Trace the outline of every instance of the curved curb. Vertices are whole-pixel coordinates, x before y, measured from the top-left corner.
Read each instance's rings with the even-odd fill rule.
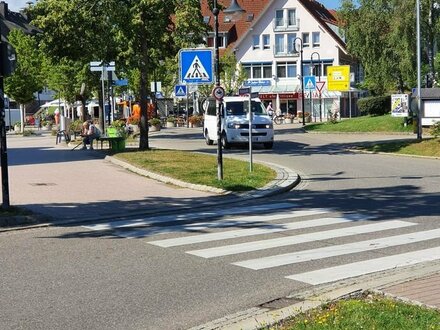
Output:
[[[140,168],[120,160],[112,156],[106,156],[105,160],[122,167],[137,174],[165,183],[195,190],[215,193],[221,195],[234,195],[243,198],[257,198],[264,197],[288,191],[297,185],[300,181],[299,175],[295,172],[289,169],[276,164],[264,162],[258,162],[258,163],[269,166],[275,170],[277,174],[277,178],[265,186],[259,189],[250,192],[240,193],[236,193],[222,189],[208,186],[205,185],[193,184],[165,176],[146,170]]]
[[[349,148],[350,149],[346,149],[347,151],[355,153],[374,154],[391,156],[395,156],[412,158],[429,159],[440,159],[440,157],[438,156],[424,156],[420,155],[404,154],[395,153],[383,152],[378,152],[366,150]]]

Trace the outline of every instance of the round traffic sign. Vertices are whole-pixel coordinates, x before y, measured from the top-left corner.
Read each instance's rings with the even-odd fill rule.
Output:
[[[213,94],[214,98],[218,99],[216,100],[222,100],[225,95],[225,90],[220,86],[216,86],[213,90]]]

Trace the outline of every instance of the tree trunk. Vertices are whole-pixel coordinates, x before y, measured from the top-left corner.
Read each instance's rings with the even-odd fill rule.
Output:
[[[141,110],[140,127],[140,133],[139,150],[149,150],[148,125],[148,110],[147,101],[148,103],[147,94],[147,79],[148,57],[148,51],[147,38],[144,39],[146,40],[141,42],[141,52],[144,62],[141,67],[140,96],[140,106]]]
[[[24,132],[25,120],[25,106],[24,104],[20,104],[20,120],[21,122],[20,133],[23,133]]]

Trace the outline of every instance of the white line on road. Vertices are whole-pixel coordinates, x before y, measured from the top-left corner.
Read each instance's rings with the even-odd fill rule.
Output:
[[[154,217],[148,217],[133,219],[107,222],[93,225],[83,226],[85,228],[96,231],[113,229],[116,228],[128,228],[149,225],[162,222],[181,221],[185,221],[203,218],[210,218],[219,216],[230,215],[230,216],[255,212],[259,212],[292,208],[297,206],[299,204],[289,203],[277,203],[273,204],[269,204],[253,206],[243,207],[225,208],[221,210],[217,210],[204,212],[197,212],[188,214],[174,215],[166,215]]]
[[[266,234],[288,231],[289,230],[309,228],[343,223],[356,220],[345,218],[321,218],[319,219],[293,222],[289,223],[281,223],[267,224],[259,228],[255,228],[234,230],[216,233],[211,233],[161,240],[151,241],[148,243],[163,247],[168,247],[185,245],[198,243],[215,241],[243,237]]]
[[[166,226],[160,227],[156,226],[153,228],[143,228],[136,230],[125,231],[123,230],[115,230],[115,235],[126,238],[143,238],[151,235],[168,233],[173,232],[188,232],[204,230],[211,228],[218,228],[231,227],[248,226],[248,227],[254,223],[274,221],[276,220],[324,214],[328,212],[328,210],[320,209],[313,209],[311,210],[301,210],[271,215],[247,216],[248,217],[233,218],[225,220],[219,220],[215,221],[184,224],[176,226]]]
[[[421,263],[440,259],[440,247],[432,248],[395,255],[358,262],[307,272],[294,275],[286,276],[286,278],[314,285],[326,283],[372,273]]]
[[[284,254],[234,263],[236,265],[256,270],[310,261],[331,257],[380,249],[401,245],[430,240],[440,237],[440,229],[436,229],[434,230],[424,231],[369,240],[327,247]]]
[[[412,223],[397,220],[387,222],[371,224],[331,230],[278,238],[259,241],[248,242],[244,243],[212,248],[190,251],[186,252],[188,253],[205,258],[210,258],[236,254],[273,248],[298,244],[347,236],[384,230],[416,225]],[[248,262],[252,265],[252,260]]]

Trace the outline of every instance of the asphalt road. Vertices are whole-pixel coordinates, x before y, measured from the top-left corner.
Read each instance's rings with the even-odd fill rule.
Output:
[[[236,264],[282,254],[304,252],[375,239],[430,230],[439,228],[440,202],[440,165],[439,160],[356,153],[346,150],[357,143],[408,137],[367,135],[305,134],[294,125],[277,126],[276,142],[273,151],[256,148],[254,159],[275,163],[297,170],[303,179],[300,186],[288,193],[264,200],[249,201],[239,206],[259,216],[251,218],[224,215],[210,220],[202,216],[190,221],[157,224],[142,228],[123,228],[104,230],[74,226],[44,228],[0,233],[0,304],[0,324],[6,328],[33,329],[187,329],[237,312],[254,308],[268,302],[316,286],[306,281],[285,278],[289,275],[305,274],[309,272],[333,267],[440,246],[440,236],[394,245],[378,250],[367,249],[358,253],[350,251],[325,258],[311,257],[307,261],[256,270]],[[297,244],[250,250],[244,253],[221,254],[214,258],[210,253],[227,245],[283,239],[292,240],[303,234],[308,237],[330,231],[341,232],[348,227],[359,228],[365,225],[378,225],[400,220],[394,229],[370,231],[363,234],[305,241]],[[177,129],[164,131],[150,140],[153,146],[216,153],[216,146],[205,146],[200,129]],[[314,213],[298,215],[286,213],[286,209],[270,209],[281,203],[289,203],[288,211],[309,211]],[[228,239],[202,235],[226,232],[236,230],[238,235]],[[246,149],[233,148],[224,155],[247,158]],[[179,238],[197,236],[199,240],[185,243]],[[257,234],[242,235],[249,229],[263,230]],[[321,227],[312,227],[309,220],[318,222]],[[267,210],[257,212],[256,206]],[[279,216],[275,220],[265,216]],[[226,207],[216,210],[225,212]]]

